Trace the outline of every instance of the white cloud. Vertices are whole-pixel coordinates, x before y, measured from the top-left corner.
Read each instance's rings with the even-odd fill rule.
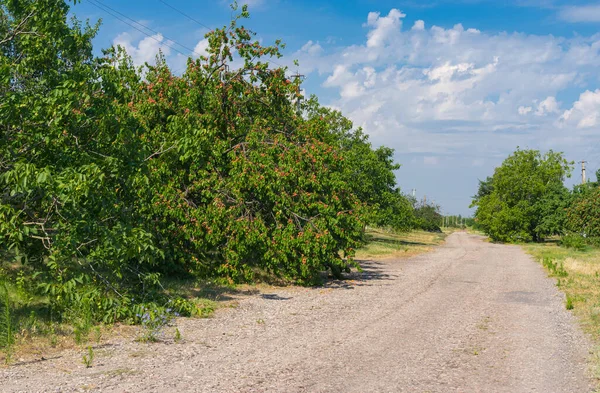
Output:
[[[207,54],[207,50],[209,47],[209,42],[207,38],[204,38],[198,42],[194,48],[194,53],[197,57],[199,55],[206,56]]]
[[[113,41],[113,45],[123,47],[131,57],[135,65],[142,65],[147,62],[152,64],[161,50],[165,56],[169,56],[171,52],[169,41],[165,40],[162,34],[157,34],[143,38],[135,45],[133,36],[126,32],[118,35]]]
[[[564,7],[559,13],[559,17],[563,20],[570,22],[600,22],[600,5],[593,5],[589,5],[579,6],[572,6]]]
[[[556,100],[556,98],[552,96],[550,96],[541,102],[540,102],[535,113],[538,116],[544,116],[548,114],[557,113],[559,113],[559,104]]]
[[[323,103],[340,110],[367,133],[375,145],[384,144],[396,150],[396,158],[403,166],[398,173],[399,184],[405,190],[415,187],[430,195],[449,193],[455,182],[462,182],[461,191],[464,195],[455,201],[440,199],[443,205],[450,204],[461,210],[468,206],[468,196],[476,192],[477,180],[493,173],[493,169],[518,146],[535,149],[563,151],[570,161],[599,149],[600,136],[600,88],[600,79],[597,71],[600,67],[600,34],[589,36],[576,35],[571,38],[549,35],[480,31],[458,23],[449,28],[429,25],[423,20],[406,27],[401,24],[405,14],[391,10],[387,15],[375,13],[368,14],[364,39],[344,46],[328,46],[310,54],[307,46],[289,56],[300,60],[300,72],[313,80],[322,80],[321,90],[312,91],[327,99]],[[586,91],[577,99],[573,99],[573,92]]]
[[[574,125],[578,128],[588,128],[597,127],[600,122],[600,89],[593,91],[587,90],[580,95],[579,100],[574,103],[572,108],[564,112],[560,119],[562,125]]]
[[[418,21],[409,29],[402,29],[402,12],[392,9],[387,16],[369,12],[365,26],[369,27],[363,42],[331,49],[321,49],[311,55],[307,51],[308,45],[291,56],[300,60],[300,71],[307,75],[316,71],[325,78],[322,86],[338,96],[327,103],[339,109],[370,134],[374,142],[392,146],[400,154],[421,153],[426,156],[447,155],[476,151],[483,156],[505,156],[517,146],[552,147],[553,142],[563,137],[564,130],[556,126],[562,110],[556,97],[564,90],[598,84],[597,70],[600,65],[600,36],[567,38],[516,33],[490,33],[468,28],[459,23],[450,28],[435,26],[426,29],[425,21]]]
[[[532,111],[532,107],[530,106],[524,107],[526,106],[520,106],[518,109],[518,113],[521,115],[525,115],[531,112]]]
[[[367,47],[380,47],[387,43],[400,28],[402,24],[401,19],[407,15],[396,9],[391,9],[387,16],[381,17],[379,12],[369,12],[366,25],[373,28],[368,34]]]
[[[309,40],[303,47],[302,45],[301,51],[303,51],[307,53],[311,56],[315,56],[320,54],[323,52],[323,48],[321,46],[318,42],[315,43],[311,40]]]
[[[423,31],[425,28],[425,24],[423,20],[416,20],[412,28],[412,30],[419,31]]]

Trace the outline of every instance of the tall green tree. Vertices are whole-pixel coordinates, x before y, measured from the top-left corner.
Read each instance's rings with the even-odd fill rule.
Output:
[[[495,171],[493,176],[480,184],[479,192],[474,198],[472,205],[478,207],[475,216],[479,226],[494,240],[506,242],[540,240],[546,236],[563,232],[565,216],[564,210],[568,204],[569,194],[563,184],[564,179],[570,175],[573,164],[565,160],[562,154],[551,151],[543,154],[536,150],[523,150],[517,149]]]

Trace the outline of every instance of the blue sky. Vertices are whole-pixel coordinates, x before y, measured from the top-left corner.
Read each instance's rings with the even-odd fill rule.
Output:
[[[403,166],[397,173],[399,185],[406,193],[416,188],[419,199],[424,196],[440,205],[445,213],[469,215],[470,198],[477,190],[478,179],[483,179],[517,147],[562,151],[570,161],[588,160],[588,175],[600,167],[600,4],[589,1],[518,0],[356,1],[333,1],[249,0],[251,19],[244,22],[266,44],[280,38],[288,45],[279,63],[291,66],[294,59],[300,60],[300,66],[290,68],[307,76],[303,86],[308,94],[316,94],[323,104],[339,109],[367,132],[375,145],[386,145],[396,149],[396,159]],[[144,1],[84,0],[71,9],[81,19],[104,20],[95,44],[96,50],[118,44],[125,47],[137,63],[152,62],[158,50],[162,50],[175,71],[183,68],[186,56],[202,52],[206,45],[203,36],[207,29],[227,24],[231,16],[227,1],[148,0]],[[98,7],[107,6],[151,29],[143,34]],[[579,168],[577,164],[569,184],[579,180]],[[173,7],[192,17],[193,21],[177,12]]]

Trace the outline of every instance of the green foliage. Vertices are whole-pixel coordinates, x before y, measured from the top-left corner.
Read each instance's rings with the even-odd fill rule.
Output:
[[[562,236],[560,241],[560,245],[564,247],[574,249],[580,251],[585,250],[586,246],[586,239],[582,236],[578,234],[567,234]]]
[[[494,176],[480,183],[479,190],[471,205],[477,207],[475,218],[479,227],[495,241],[506,242],[541,240],[546,236],[563,233],[566,219],[565,209],[570,202],[570,195],[563,184],[564,178],[570,175],[572,163],[567,162],[560,153],[550,151],[543,155],[538,150],[522,150],[518,149],[495,170]]]
[[[581,187],[576,190],[574,200],[567,213],[567,222],[568,228],[572,231],[587,237],[600,237],[600,187]]]
[[[414,200],[414,226],[420,229],[431,232],[441,232],[440,224],[442,224],[443,218],[439,211],[439,206],[429,204],[425,203],[418,203]]]
[[[542,261],[543,266],[547,268],[550,272],[551,275],[555,277],[566,277],[569,275],[568,274],[564,268],[563,264],[561,261],[560,263],[556,262],[553,258],[548,257],[544,257]]]
[[[320,106],[315,98],[303,103],[299,114],[295,100],[302,99],[299,81],[288,81],[283,68],[270,68],[268,59],[280,57],[281,42],[263,47],[252,32],[237,23],[249,15],[243,6],[230,25],[207,33],[209,44],[206,56],[188,60],[187,70],[180,76],[174,75],[160,56],[156,65],[136,68],[122,48],[107,49],[99,59],[92,54],[92,41],[99,27],[66,20],[70,9],[65,1],[0,1],[0,128],[0,256],[13,259],[22,273],[20,288],[46,298],[53,313],[74,325],[76,341],[85,341],[94,322],[139,321],[145,307],[171,308],[184,316],[211,312],[185,299],[168,299],[160,282],[164,276],[211,277],[229,283],[252,280],[256,270],[306,284],[318,281],[322,271],[329,270],[336,276],[356,265],[353,258],[368,222],[405,230],[413,225],[412,206],[395,185],[393,151],[385,147],[373,148],[365,135],[340,113]],[[235,57],[241,68],[228,68]]]
[[[574,302],[572,297],[568,295],[566,297],[565,308],[568,310],[572,310],[574,307]]]
[[[161,338],[164,329],[177,314],[172,314],[170,309],[156,308],[148,308],[144,307],[141,314],[136,315],[140,320],[142,328],[142,332],[138,340],[142,342],[158,342]]]
[[[15,329],[12,312],[12,305],[11,303],[9,289],[6,283],[0,283],[0,348],[5,352],[5,363],[10,363],[12,357],[15,340]]]
[[[86,368],[91,368],[93,364],[94,356],[94,352],[92,347],[88,345],[87,349],[87,353],[82,356],[82,361]]]

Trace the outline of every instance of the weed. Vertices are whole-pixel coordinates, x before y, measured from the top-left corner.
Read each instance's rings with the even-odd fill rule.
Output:
[[[550,275],[556,277],[567,277],[568,275],[567,271],[564,268],[563,262],[561,261],[560,263],[556,262],[553,258],[547,257],[543,257],[542,263],[544,267],[545,267],[550,271]]]
[[[151,309],[147,308],[143,308],[143,314],[138,314],[137,317],[140,318],[142,327],[142,333],[140,337],[138,337],[138,341],[143,342],[157,342],[159,341],[165,327],[167,326],[174,316],[179,316],[178,313],[170,313],[173,311],[169,308],[165,309],[157,308]]]
[[[367,259],[393,257],[401,257],[408,256],[428,251],[431,247],[442,244],[447,234],[439,234],[422,231],[414,231],[399,233],[388,231],[382,229],[368,228],[365,236],[366,244],[358,250],[356,255],[357,259]]]
[[[77,344],[80,344],[87,341],[94,322],[93,319],[91,304],[89,298],[84,298],[76,304],[76,311],[72,311],[70,318],[72,322],[73,326],[74,339]]]
[[[574,308],[573,299],[571,296],[567,295],[566,297],[566,301],[565,306],[567,310],[572,310]]]
[[[257,324],[263,325],[264,323],[265,325],[265,321],[262,319],[257,319]]]
[[[102,330],[100,326],[96,326],[95,328],[94,326],[94,339],[97,344],[100,343],[102,336]]]
[[[181,341],[182,340],[182,336],[179,329],[176,326],[175,331],[174,340],[176,343]]]
[[[83,362],[83,363],[86,367],[87,368],[91,368],[93,364],[94,356],[94,352],[92,347],[90,346],[88,346],[87,354],[84,354],[82,358]]]
[[[8,287],[6,283],[3,283],[0,287],[0,348],[3,348],[5,355],[5,363],[9,364],[12,358],[15,336],[11,302],[10,300]]]
[[[55,326],[53,322],[50,326],[49,335],[49,341],[52,348],[56,347],[58,343],[58,335],[57,337]]]

